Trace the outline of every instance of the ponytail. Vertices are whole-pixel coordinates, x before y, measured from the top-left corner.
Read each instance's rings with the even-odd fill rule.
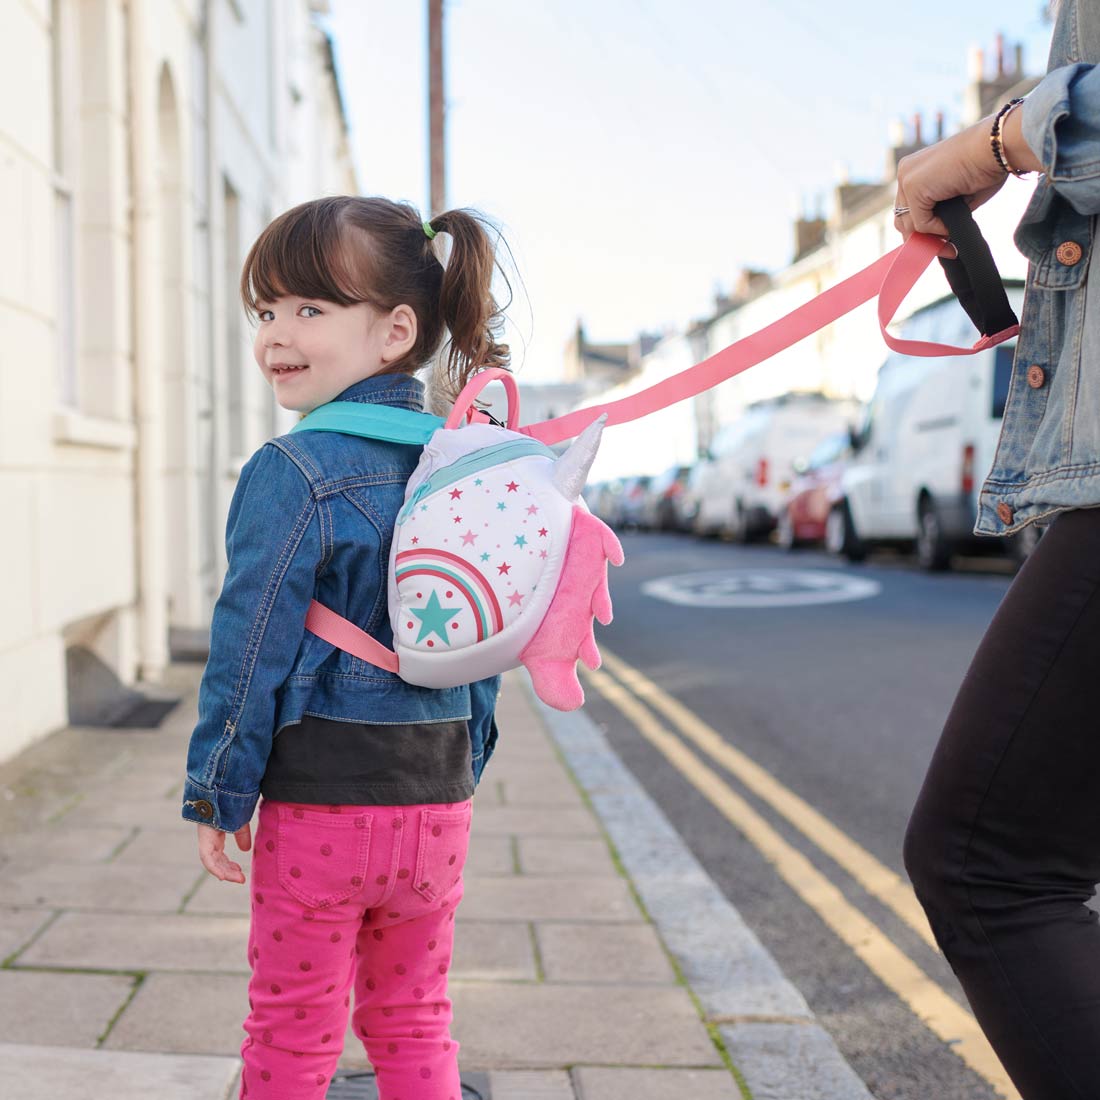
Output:
[[[453,402],[473,373],[488,367],[510,368],[509,345],[497,342],[504,326],[504,313],[492,295],[492,278],[497,266],[494,245],[481,217],[467,210],[455,209],[439,215],[426,224],[436,233],[447,233],[452,241],[440,288],[440,314],[450,334],[446,358],[437,363],[434,383],[437,390],[449,403]]]

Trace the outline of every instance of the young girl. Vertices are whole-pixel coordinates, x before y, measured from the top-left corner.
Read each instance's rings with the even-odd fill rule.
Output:
[[[459,1100],[461,1092],[446,983],[471,821],[471,796],[496,734],[491,717],[499,678],[450,690],[421,689],[339,650],[303,629],[308,604],[315,598],[390,645],[385,577],[395,518],[421,448],[330,432],[304,431],[269,440],[241,471],[227,521],[228,571],[213,616],[209,659],[199,693],[199,718],[188,752],[182,816],[197,823],[200,860],[212,876],[243,884],[245,876],[223,849],[229,832],[243,852],[251,847],[250,821],[262,794],[252,863],[249,1002],[240,1094],[256,1100],[321,1100],[342,1050],[354,986],[353,1026],[375,1068],[382,1100]],[[253,355],[281,406],[304,413],[335,399],[421,410],[424,390],[415,373],[436,356],[447,329],[451,346],[432,383],[452,399],[475,369],[508,364],[508,349],[494,339],[501,316],[490,291],[495,252],[481,221],[463,210],[449,211],[424,224],[412,207],[377,198],[333,197],[306,203],[284,213],[263,231],[246,258],[241,281],[242,301],[258,323]],[[451,254],[444,270],[432,243],[437,233],[451,236]]]

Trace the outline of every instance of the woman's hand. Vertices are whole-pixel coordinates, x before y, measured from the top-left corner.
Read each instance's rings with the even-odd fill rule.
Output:
[[[952,136],[903,158],[898,164],[896,207],[909,210],[895,218],[895,226],[907,241],[914,231],[948,237],[946,226],[931,212],[938,201],[963,196],[972,211],[982,205],[1000,189],[1008,177],[995,160],[990,143],[991,119],[985,119]],[[956,255],[954,247],[946,244],[940,255],[950,259]],[[1006,121],[1018,123],[1019,108]],[[1031,165],[1019,164],[1021,169]]]
[[[246,881],[241,866],[230,860],[224,850],[226,833],[211,826],[198,823],[198,843],[200,859],[205,869],[217,879],[242,884]],[[251,832],[249,824],[245,824],[233,834],[239,851],[248,851],[251,846]]]

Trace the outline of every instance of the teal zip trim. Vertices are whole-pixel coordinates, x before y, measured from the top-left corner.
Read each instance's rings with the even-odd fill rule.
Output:
[[[481,448],[436,471],[420,484],[398,514],[397,524],[403,523],[416,505],[425,497],[446,487],[470,474],[499,464],[506,461],[531,455],[542,455],[556,460],[557,455],[548,447],[532,439],[518,439],[496,445]]]
[[[291,433],[307,430],[332,431],[401,443],[425,445],[436,430],[444,426],[445,420],[427,413],[384,405],[345,401],[335,401],[318,407],[291,428]]]

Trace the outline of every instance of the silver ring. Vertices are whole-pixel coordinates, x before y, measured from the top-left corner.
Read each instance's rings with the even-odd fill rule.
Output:
[[[896,218],[910,212],[910,208],[906,206],[895,206],[893,209],[893,213]]]

